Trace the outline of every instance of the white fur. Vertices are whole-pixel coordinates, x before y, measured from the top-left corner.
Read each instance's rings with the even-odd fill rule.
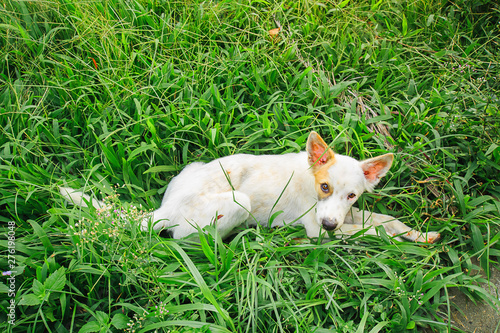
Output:
[[[364,191],[371,191],[390,167],[393,158],[391,154],[360,162],[350,157],[331,153],[331,166],[320,152],[330,150],[316,132],[312,132],[308,141],[308,151],[281,155],[264,155],[259,156],[240,154],[224,157],[208,163],[194,163],[188,166],[170,182],[160,207],[152,213],[151,219],[143,221],[143,229],[148,229],[152,225],[153,229],[169,228],[174,238],[182,238],[197,232],[197,226],[202,228],[215,223],[219,234],[224,238],[233,232],[235,228],[241,225],[251,226],[260,223],[267,226],[273,213],[282,212],[272,220],[272,227],[286,224],[303,224],[309,238],[325,235],[325,227],[334,225],[337,234],[353,234],[365,228],[371,228],[365,233],[376,234],[376,230],[370,226],[383,225],[389,234],[402,237],[412,241],[433,242],[440,237],[437,233],[420,234],[392,217],[358,210],[351,207]],[[315,174],[320,168],[329,168],[322,171],[328,178],[328,182],[333,189],[328,197],[320,199]],[[69,200],[77,204],[85,204],[76,193],[71,193],[70,189],[62,188],[61,193]],[[383,168],[372,168],[377,165],[383,164]],[[89,198],[85,197],[86,202],[90,202]],[[348,197],[354,193],[353,199]]]
[[[88,207],[88,202],[97,209],[103,208],[104,205],[100,202],[94,199],[80,191],[75,190],[71,188],[65,187],[60,187],[60,193],[66,200],[75,205],[83,207]]]

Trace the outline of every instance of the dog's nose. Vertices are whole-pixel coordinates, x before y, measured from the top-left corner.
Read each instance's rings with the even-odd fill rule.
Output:
[[[326,218],[322,220],[322,225],[325,230],[330,231],[335,230],[338,224],[335,218]]]

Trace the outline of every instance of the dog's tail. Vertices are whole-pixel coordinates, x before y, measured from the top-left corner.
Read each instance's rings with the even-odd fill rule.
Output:
[[[66,187],[60,187],[60,192],[63,198],[72,204],[82,207],[89,207],[89,205],[94,207],[97,209],[103,209],[107,208],[106,204],[102,201],[97,200],[88,195],[84,194],[82,191],[76,190],[72,188]],[[141,222],[141,229],[144,231],[148,230],[150,225],[154,222],[153,230],[157,230],[161,228],[170,226],[170,222],[165,219],[160,219],[158,216],[155,220],[153,213],[147,213],[144,218]]]
[[[104,203],[101,202],[85,194],[81,191],[76,190],[68,187],[60,187],[60,192],[63,197],[69,202],[75,205],[88,208],[89,204],[98,209],[104,208]]]

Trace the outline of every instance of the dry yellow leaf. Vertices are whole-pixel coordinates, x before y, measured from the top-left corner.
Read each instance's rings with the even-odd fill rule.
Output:
[[[273,38],[275,38],[278,34],[280,32],[281,28],[279,28],[281,27],[269,30],[269,35]]]

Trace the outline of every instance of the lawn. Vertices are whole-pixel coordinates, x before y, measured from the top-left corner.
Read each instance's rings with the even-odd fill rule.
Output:
[[[158,0],[34,1],[5,0],[0,6],[0,258],[0,330],[7,332],[412,332],[446,332],[453,329],[448,289],[455,286],[474,300],[499,306],[499,301],[478,285],[482,278],[469,273],[480,266],[487,272],[498,265],[500,243],[500,5],[490,0],[419,0],[267,1],[263,0],[179,1]],[[396,162],[373,194],[365,194],[357,203],[363,209],[393,215],[419,231],[439,231],[443,237],[437,244],[427,245],[395,241],[380,230],[380,235],[327,240],[308,239],[300,225],[271,229],[265,226],[245,229],[231,239],[221,240],[211,227],[200,232],[200,241],[169,239],[165,233],[141,232],[138,224],[150,210],[158,207],[169,182],[185,165],[238,153],[279,154],[303,150],[310,130],[318,131],[338,152],[362,159],[392,151]],[[57,186],[80,188],[108,201],[109,208],[103,211],[70,206],[61,197]]]

